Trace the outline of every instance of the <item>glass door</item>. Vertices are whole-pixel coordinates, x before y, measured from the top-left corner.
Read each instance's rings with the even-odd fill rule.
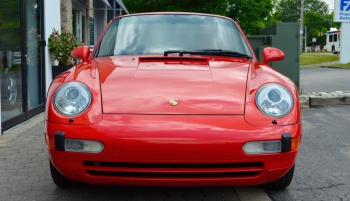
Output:
[[[37,107],[43,103],[43,85],[44,83],[42,77],[43,66],[41,64],[41,48],[40,43],[41,39],[40,6],[40,0],[27,0],[26,3],[26,58],[27,88],[27,98],[26,107],[28,111]]]
[[[1,0],[0,13],[0,63],[1,85],[1,124],[2,132],[30,118],[44,110],[45,88],[43,63],[43,47],[41,42],[42,34],[42,25],[43,20],[41,16],[42,10],[43,0],[23,0],[19,1],[7,0]]]
[[[22,78],[23,74],[22,69],[22,56],[21,52],[22,48],[21,27],[21,1],[6,0],[2,0],[0,8],[0,63],[1,85],[1,122],[5,122],[19,115],[23,114]]]

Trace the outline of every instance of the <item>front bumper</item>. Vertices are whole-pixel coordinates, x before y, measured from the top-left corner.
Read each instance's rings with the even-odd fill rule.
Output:
[[[74,125],[45,122],[45,136],[49,151],[50,159],[55,167],[67,178],[77,181],[94,184],[139,185],[195,186],[236,185],[255,185],[276,180],[281,177],[293,166],[297,154],[297,150],[282,153],[249,155],[244,153],[242,147],[246,142],[255,141],[281,140],[282,134],[289,133],[294,138],[301,137],[301,124],[282,126],[253,126],[245,122],[243,115],[227,115],[223,116],[217,115],[203,115],[199,116],[189,115],[119,115],[105,114],[99,123],[88,125]],[[96,140],[102,142],[104,149],[101,153],[84,153],[60,151],[55,149],[52,142],[56,132],[64,132],[64,138],[88,140]]]

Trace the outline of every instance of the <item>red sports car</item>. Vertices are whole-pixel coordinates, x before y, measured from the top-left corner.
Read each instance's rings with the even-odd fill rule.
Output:
[[[246,37],[236,22],[229,18],[221,16],[193,13],[146,13],[120,16],[110,22],[101,36],[91,54],[88,46],[81,46],[72,51],[72,56],[83,61],[57,77],[53,81],[48,92],[45,119],[45,138],[50,157],[50,165],[52,178],[56,185],[64,187],[79,183],[118,185],[187,186],[242,186],[263,184],[266,188],[277,189],[287,187],[292,181],[295,161],[301,140],[301,115],[297,88],[293,81],[268,66],[269,62],[282,60],[284,56],[283,52],[275,48],[265,48],[262,53],[264,62],[258,61]]]

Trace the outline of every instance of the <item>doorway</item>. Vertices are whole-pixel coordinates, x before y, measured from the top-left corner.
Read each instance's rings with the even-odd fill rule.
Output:
[[[43,0],[23,0],[19,1],[3,0],[0,9],[1,15],[0,20],[0,63],[1,85],[1,132],[2,132],[38,114],[44,110],[44,91],[45,87],[44,83],[43,52],[42,32],[43,28],[42,26]]]

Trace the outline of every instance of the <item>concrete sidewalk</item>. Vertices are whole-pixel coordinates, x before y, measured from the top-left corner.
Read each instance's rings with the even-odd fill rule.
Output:
[[[85,201],[92,200],[128,200],[132,201],[147,200],[192,200],[215,201],[220,200],[243,201],[253,201],[257,200],[264,201],[269,201],[271,200],[264,190],[257,187],[144,187],[122,186],[101,186],[89,185],[68,189],[60,188],[55,185],[52,180],[49,168],[49,158],[43,135],[44,131],[44,115],[43,113],[0,135],[0,199],[2,201],[44,200],[42,201],[55,200]]]
[[[0,196],[0,200],[8,201],[25,200],[50,200],[53,194],[57,194],[47,186],[52,183],[49,168],[48,156],[43,136],[44,128],[44,116],[43,113],[6,132],[0,136]]]
[[[43,123],[44,119],[44,113],[40,113],[40,114],[34,117],[23,123],[16,126],[17,127],[12,128],[9,130],[4,132],[3,136],[0,135],[0,146],[5,146],[6,143],[15,138],[22,133],[34,127],[38,124],[40,123],[45,124]],[[44,132],[43,128],[42,130],[42,134]],[[39,130],[38,132],[40,132]]]

